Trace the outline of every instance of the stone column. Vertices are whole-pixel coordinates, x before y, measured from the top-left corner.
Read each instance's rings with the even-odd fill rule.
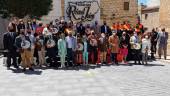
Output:
[[[170,5],[169,7],[170,3],[170,0],[159,0],[161,1],[160,4],[160,26],[163,27],[168,28],[169,29],[170,27]],[[169,30],[169,31],[170,31],[170,30]]]
[[[3,34],[6,32],[8,31],[5,29],[7,29],[8,21],[7,19],[2,19],[0,16],[0,49],[3,49]]]
[[[64,13],[65,4],[65,0],[61,0],[61,6],[62,12],[62,16],[64,16],[64,15],[65,11]]]

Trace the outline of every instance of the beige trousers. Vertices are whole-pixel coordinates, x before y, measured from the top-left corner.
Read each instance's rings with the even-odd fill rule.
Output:
[[[161,55],[164,54],[164,59],[166,59],[167,55],[167,45],[163,46],[159,46],[158,49],[158,53],[160,59],[161,57]]]
[[[45,49],[43,48],[42,47],[41,51],[38,51],[39,63],[41,65],[45,64]]]
[[[31,64],[34,64],[34,49],[35,48],[31,49],[31,57],[30,55]]]
[[[106,58],[107,52],[100,52],[100,59],[101,63],[106,62]]]
[[[23,68],[27,68],[27,67],[31,68],[32,67],[31,64],[31,55],[32,55],[31,51],[30,51],[26,49],[24,49],[24,50],[21,54],[22,61],[21,65]]]

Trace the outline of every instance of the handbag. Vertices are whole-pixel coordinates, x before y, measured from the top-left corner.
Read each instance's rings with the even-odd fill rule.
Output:
[[[118,62],[122,62],[123,60],[123,55],[121,51],[121,49],[119,49],[119,53],[117,55],[117,60]]]
[[[119,53],[118,55],[117,53],[117,60],[118,62],[122,62],[123,60],[123,55]]]

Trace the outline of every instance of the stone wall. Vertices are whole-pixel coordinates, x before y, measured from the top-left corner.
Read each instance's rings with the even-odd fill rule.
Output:
[[[153,28],[159,27],[160,26],[159,22],[160,24],[159,18],[159,14],[160,16],[159,11],[159,7],[155,7],[155,8],[148,10],[143,10],[142,13],[141,21],[144,26],[144,27],[148,29],[147,31],[151,32]]]
[[[135,24],[137,20],[138,7],[138,3],[137,0],[101,0],[101,20],[105,20],[110,24],[112,24],[114,22],[119,22],[128,21],[126,20],[130,21],[131,24]],[[128,2],[130,3],[129,6],[130,7],[128,11],[124,10],[124,2]]]
[[[159,0],[161,1],[160,6],[160,24],[163,28],[164,27],[170,28],[170,5],[169,7],[170,3],[170,0]],[[170,30],[169,29],[169,31],[170,31]]]
[[[5,29],[7,28],[8,22],[9,21],[1,18],[0,19],[0,49],[3,49],[3,34],[8,31]]]

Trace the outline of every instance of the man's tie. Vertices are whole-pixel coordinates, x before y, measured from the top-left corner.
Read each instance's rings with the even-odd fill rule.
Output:
[[[11,35],[12,41],[14,39],[13,34],[14,33],[10,32],[10,37]]]
[[[107,33],[107,27],[105,25],[105,33]]]
[[[135,36],[135,43],[138,43],[138,38],[139,37]]]

